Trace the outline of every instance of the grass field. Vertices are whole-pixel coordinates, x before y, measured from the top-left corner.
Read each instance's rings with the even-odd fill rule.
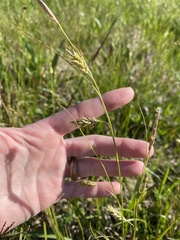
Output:
[[[2,239],[85,239],[169,239],[180,239],[180,78],[180,0],[125,0],[100,0],[82,1],[72,0],[55,0],[53,1],[45,1],[54,13],[75,46],[82,51],[87,62],[102,93],[119,87],[130,86],[135,90],[135,98],[130,104],[110,114],[116,136],[128,137],[146,140],[149,138],[156,109],[160,109],[161,113],[155,145],[155,153],[148,164],[149,179],[147,185],[148,189],[153,186],[152,191],[148,190],[147,196],[137,205],[138,211],[136,218],[137,226],[134,225],[136,200],[135,195],[136,191],[135,187],[136,179],[123,179],[124,199],[123,210],[126,221],[106,209],[108,205],[118,209],[117,200],[113,198],[103,199],[82,199],[62,200],[54,206],[3,236]],[[41,8],[36,1],[28,0],[7,0],[0,3],[0,123],[0,127],[20,127],[46,117],[62,109],[58,103],[66,107],[98,95],[83,77],[59,56],[56,51],[64,57],[68,57],[66,50],[70,45],[58,27]],[[109,134],[109,130],[100,123],[90,133]],[[74,136],[80,135],[79,131],[75,131]],[[43,44],[32,38],[40,40]],[[30,34],[33,38],[26,34]]]

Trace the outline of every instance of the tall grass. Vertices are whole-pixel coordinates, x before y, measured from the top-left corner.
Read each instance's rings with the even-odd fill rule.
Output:
[[[91,62],[91,70],[101,93],[115,88],[132,85],[137,95],[131,104],[109,115],[116,135],[149,140],[146,131],[150,134],[155,110],[158,106],[161,110],[161,114],[155,147],[155,154],[148,164],[148,177],[146,197],[138,203],[136,235],[133,231],[135,198],[138,184],[134,179],[123,179],[124,199],[123,219],[114,214],[119,208],[116,199],[96,199],[61,201],[45,213],[41,214],[17,228],[3,238],[28,239],[123,239],[133,239],[133,235],[138,239],[180,239],[180,209],[179,205],[180,197],[180,157],[180,133],[179,89],[178,85],[180,77],[180,54],[179,49],[180,21],[178,8],[180,4],[178,0],[144,1],[135,0],[121,1],[104,0],[100,1],[45,1],[54,13],[75,46],[82,51],[88,63]],[[16,1],[1,2],[0,39],[0,89],[1,93],[0,110],[0,125],[19,127],[45,117],[59,110],[58,101],[65,107],[96,95],[96,91],[90,90],[88,82],[83,80],[78,71],[76,71],[56,53],[24,34],[18,27],[32,35],[60,53],[63,58],[67,54],[66,50],[69,46],[62,33],[58,28],[44,13],[35,1]],[[109,130],[100,123],[91,131],[102,134],[109,134]],[[124,223],[124,237],[122,233],[122,219]],[[110,211],[107,210],[107,205],[111,206]],[[95,55],[95,61],[91,61]],[[145,127],[143,116],[146,123]]]

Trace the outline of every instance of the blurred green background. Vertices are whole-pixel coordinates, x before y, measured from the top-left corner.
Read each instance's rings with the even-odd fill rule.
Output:
[[[157,190],[150,197],[151,206],[143,211],[144,218],[150,228],[139,227],[138,239],[152,239],[160,233],[175,219],[180,215],[180,189],[179,185],[180,167],[180,9],[180,0],[141,0],[100,0],[82,1],[72,0],[55,0],[53,1],[45,1],[54,13],[72,42],[82,51],[102,93],[119,87],[130,86],[135,90],[135,98],[130,104],[110,114],[116,136],[128,137],[148,140],[157,107],[161,110],[161,116],[158,128],[154,156],[149,163],[148,167],[155,177],[155,181],[162,181],[167,173],[163,187],[165,194]],[[62,109],[58,103],[66,107],[97,95],[90,85],[69,65],[54,51],[58,51],[63,57],[67,57],[66,49],[69,48],[69,44],[58,27],[44,12],[36,1],[9,0],[0,2],[0,127],[20,127],[53,114]],[[62,221],[60,230],[67,239],[93,239],[92,232],[85,230],[91,225],[95,231],[103,233],[107,236],[113,237],[108,239],[121,239],[116,229],[114,220],[104,217],[104,205],[109,200],[78,200],[74,200],[65,204],[66,213]],[[70,220],[74,223],[72,212],[77,215],[75,219],[80,217],[77,205],[84,213],[90,204],[90,216],[95,211],[97,217],[81,222],[81,228],[78,220],[75,225],[78,230],[74,234],[71,224],[67,226]],[[162,239],[180,239],[179,224]],[[98,124],[90,133],[109,134],[109,130],[102,124]],[[40,223],[36,225],[37,219],[33,220],[24,225],[32,224],[32,230],[41,228]],[[55,209],[57,218],[62,210],[63,202]],[[44,43],[42,44],[28,36],[25,32]],[[35,239],[29,232],[23,236]],[[43,220],[43,214],[36,218]],[[73,135],[77,136],[80,132],[76,131]],[[146,129],[143,120],[143,115],[146,122]],[[111,229],[103,229],[109,225]],[[154,217],[154,222],[148,216]],[[52,52],[47,46],[54,49]],[[163,216],[163,222],[159,215]],[[168,187],[171,191],[167,192]],[[69,203],[71,208],[67,207]]]

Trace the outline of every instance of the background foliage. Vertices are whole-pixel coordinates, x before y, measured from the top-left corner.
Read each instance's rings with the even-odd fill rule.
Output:
[[[125,0],[107,0],[95,1],[59,0],[50,1],[46,0],[47,4],[55,14],[73,43],[81,50],[90,66],[101,92],[105,92],[119,87],[132,86],[135,91],[135,98],[129,105],[110,114],[116,136],[130,137],[148,140],[141,112],[139,106],[140,106],[145,117],[148,133],[150,133],[156,107],[161,110],[161,115],[155,147],[155,154],[148,166],[151,176],[151,184],[156,182],[157,186],[141,204],[139,216],[144,222],[140,222],[138,226],[137,239],[157,239],[180,214],[180,119],[180,27],[179,0]],[[89,98],[96,96],[96,94],[77,72],[48,48],[26,35],[23,31],[27,32],[64,56],[68,44],[56,25],[51,21],[38,5],[37,1],[27,0],[13,1],[7,0],[0,3],[0,95],[0,126],[12,126],[21,127],[27,124],[48,116],[60,110],[59,102],[65,107]],[[54,207],[54,217],[57,221],[59,235],[48,222],[47,213],[42,213],[11,232],[10,236],[3,237],[9,239],[98,239],[121,239],[121,222],[106,211],[106,204],[116,205],[115,199],[111,199],[63,200]],[[180,223],[177,221],[161,239],[180,239]],[[124,180],[126,196],[125,205],[129,211],[134,179]],[[99,134],[109,134],[108,129],[100,124],[92,131]],[[126,238],[129,239],[132,232],[131,226],[127,223],[126,230]],[[100,47],[99,52],[94,60],[92,58]],[[132,218],[131,213],[127,212],[126,218]],[[74,136],[80,133],[75,131]],[[50,219],[54,219],[52,213]]]

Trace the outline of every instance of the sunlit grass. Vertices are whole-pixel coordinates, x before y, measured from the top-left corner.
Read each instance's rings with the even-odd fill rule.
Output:
[[[180,203],[180,172],[179,165],[180,143],[176,140],[180,139],[179,81],[180,71],[180,39],[180,25],[179,10],[180,4],[178,0],[144,1],[137,0],[119,1],[104,0],[100,1],[82,1],[46,1],[61,23],[74,44],[82,51],[87,61],[90,61],[100,46],[112,23],[117,20],[97,57],[91,65],[91,70],[101,92],[107,91],[115,88],[132,85],[136,94],[132,103],[122,109],[110,114],[116,136],[139,138],[146,140],[145,127],[143,120],[142,112],[146,122],[147,131],[150,135],[155,109],[159,106],[161,114],[155,146],[155,154],[148,164],[149,177],[148,188],[155,186],[152,190],[139,205],[137,221],[138,226],[136,235],[137,239],[176,239],[180,238],[179,227]],[[15,1],[2,2],[0,11],[1,15],[0,26],[0,89],[1,93],[0,110],[0,125],[19,127],[50,115],[60,109],[59,102],[65,107],[96,95],[95,91],[89,89],[89,83],[82,80],[82,77],[56,54],[19,31],[18,26],[58,51],[64,56],[68,46],[57,26],[48,19],[35,1]],[[42,213],[26,223],[12,231],[10,238],[21,239],[62,239],[96,239],[99,235],[103,239],[121,239],[122,233],[122,222],[105,209],[108,204],[118,209],[118,204],[114,198],[109,199],[81,200],[63,201],[55,205],[54,210],[49,210],[56,219],[52,227],[48,220],[47,213]],[[124,229],[127,239],[132,238],[133,227],[134,185],[134,179],[125,179],[124,184],[125,199],[124,216],[130,222],[125,222]],[[109,134],[109,129],[100,123],[91,132],[102,134]],[[140,105],[142,113],[138,110]],[[23,10],[24,5],[27,9]]]

